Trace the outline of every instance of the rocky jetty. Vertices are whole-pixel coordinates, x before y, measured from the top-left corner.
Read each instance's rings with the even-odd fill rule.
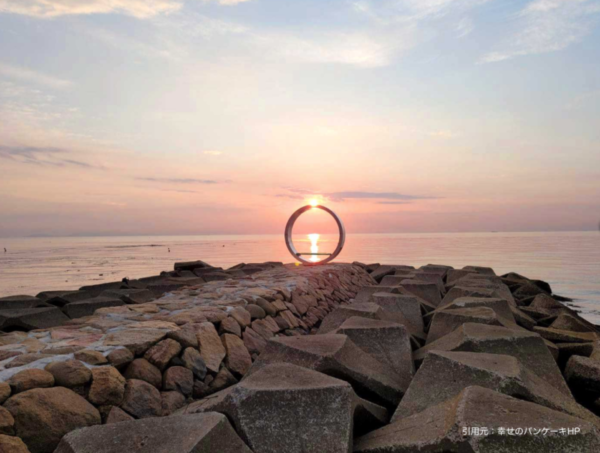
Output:
[[[441,265],[413,266],[352,263],[308,267],[276,263],[242,264],[226,270],[199,261],[176,264],[174,270],[155,277],[83,287],[79,291],[51,292],[0,299],[0,416],[0,452],[61,453],[97,453],[336,452],[593,452],[600,451],[600,339],[597,327],[580,317],[547,283],[511,273],[498,277],[492,269],[470,265],[460,270]]]

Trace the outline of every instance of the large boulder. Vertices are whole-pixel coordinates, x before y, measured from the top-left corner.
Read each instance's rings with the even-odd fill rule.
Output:
[[[7,382],[10,386],[13,394],[15,394],[36,388],[48,388],[54,386],[55,382],[54,378],[52,374],[44,370],[32,368],[33,369],[26,369],[19,372],[10,377]]]
[[[118,298],[114,297],[95,297],[95,298],[69,303],[62,308],[63,312],[72,319],[93,315],[95,311],[101,308],[120,306],[125,305],[125,302]]]
[[[65,436],[54,453],[201,453],[252,453],[234,431],[224,415],[215,413],[208,413],[129,421],[126,421],[78,430]]]
[[[515,358],[507,355],[466,352],[452,352],[430,351],[415,376],[393,417],[391,422],[410,416],[455,397],[466,387],[474,385],[487,388],[524,400],[530,401],[586,420],[600,428],[600,418],[576,403],[572,397],[557,390],[530,370]]]
[[[52,374],[55,381],[55,385],[70,388],[80,387],[86,384],[91,380],[92,372],[81,362],[77,360],[67,360],[49,363],[45,368],[45,370]]]
[[[64,435],[74,430],[85,427],[100,424],[101,420],[100,414],[97,409],[83,398],[72,391],[63,387],[55,387],[44,389],[33,389],[14,396],[5,402],[4,407],[10,411],[15,420],[16,433],[25,443],[32,453],[52,453]]]
[[[160,392],[153,386],[145,381],[134,379],[129,379],[126,383],[124,397],[120,407],[128,413],[138,418],[156,417],[162,415],[162,405]]]
[[[404,387],[409,385],[414,373],[410,337],[405,327],[392,322],[358,317],[351,317],[342,324],[334,333],[346,335],[361,349],[371,355],[381,363],[388,364],[400,377]]]
[[[388,320],[393,320],[393,317],[397,314],[402,314],[404,318],[414,326],[418,331],[422,332],[424,327],[421,309],[421,306],[416,297],[399,294],[387,293],[375,293],[372,297],[372,303],[378,305],[384,310],[392,315]],[[402,321],[401,317],[398,321]]]
[[[141,304],[149,302],[155,299],[154,293],[146,289],[118,289],[114,290],[108,290],[101,293],[100,297],[113,298],[111,299],[117,298],[121,300],[127,304]]]
[[[600,361],[585,357],[579,356],[572,356],[567,363],[565,370],[565,377],[574,394],[582,400],[587,400],[590,402],[600,397]]]
[[[11,296],[5,297],[0,298],[0,310],[13,309],[24,309],[42,307],[49,307],[50,305],[46,303],[42,300],[36,297],[25,295],[19,295],[15,296]]]
[[[251,375],[267,365],[280,362],[289,363],[322,372],[350,382],[358,395],[363,398],[385,406],[392,406],[397,404],[406,389],[405,384],[400,376],[387,364],[383,364],[355,345],[346,335],[330,334],[323,335],[292,337],[279,337],[270,340],[262,353],[249,370],[246,376]]]
[[[92,371],[92,382],[88,397],[89,401],[98,406],[109,405],[119,405],[123,399],[125,388],[126,379],[120,373],[117,369],[111,366],[96,367]]]
[[[242,438],[255,453],[277,453],[284,452],[297,453],[317,451],[347,453],[352,446],[353,396],[352,386],[345,382],[305,368],[283,363],[275,363],[264,367],[237,385],[201,401],[192,404],[186,408],[185,413],[211,412],[215,411],[227,415]]]
[[[524,401],[481,387],[472,386],[467,388],[454,398],[416,414],[399,420],[387,426],[372,432],[358,439],[354,447],[354,453],[376,453],[389,452],[400,453],[427,452],[464,452],[485,453],[516,452],[547,452],[552,453],[600,451],[600,434],[594,425],[579,418],[532,403]]]
[[[12,309],[0,309],[0,330],[26,330],[43,329],[62,325],[70,319],[56,307],[42,307],[40,308]]]
[[[200,352],[208,370],[217,373],[223,360],[226,356],[226,350],[214,326],[211,322],[204,322],[197,325],[197,337],[200,347]]]
[[[413,357],[417,362],[421,362],[429,351],[437,350],[442,351],[458,351],[492,353],[510,355],[527,364],[533,372],[559,390],[567,395],[571,394],[554,359],[543,339],[537,334],[521,330],[510,329],[503,327],[472,323],[465,323],[449,334],[427,345],[415,352]]]
[[[438,307],[442,302],[440,289],[436,283],[433,283],[416,280],[406,279],[401,282],[401,286],[410,293],[423,299],[433,306]]]
[[[485,307],[444,310],[434,312],[429,329],[426,344],[429,344],[452,332],[465,323],[477,323],[501,326],[503,325],[499,318],[492,308]]]

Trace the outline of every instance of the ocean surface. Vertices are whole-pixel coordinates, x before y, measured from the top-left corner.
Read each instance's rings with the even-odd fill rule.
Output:
[[[164,270],[172,270],[174,262],[201,259],[213,265],[226,268],[242,262],[248,263],[270,261],[293,262],[292,258],[286,248],[282,235],[239,236],[193,236],[46,238],[0,238],[0,297],[19,294],[34,295],[45,290],[64,290],[77,289],[84,285],[155,275]],[[410,264],[417,267],[429,263],[451,265],[458,268],[468,265],[492,266],[499,275],[511,271],[550,283],[555,293],[576,299],[572,305],[591,321],[600,324],[600,232],[555,232],[549,233],[468,233],[426,234],[348,234],[344,250],[336,261],[345,262],[360,261],[366,263]],[[319,242],[320,252],[330,252],[335,248],[337,237],[322,236]],[[306,236],[294,238],[298,251],[310,251],[311,241]]]

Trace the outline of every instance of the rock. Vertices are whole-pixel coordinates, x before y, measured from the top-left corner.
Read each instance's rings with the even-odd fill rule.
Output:
[[[5,382],[0,382],[0,405],[2,404],[10,397],[11,393],[11,388],[9,384]]]
[[[518,308],[511,306],[511,311],[515,320],[517,324],[529,330],[533,330],[533,328],[537,325],[537,321],[528,315]]]
[[[564,375],[571,389],[578,399],[590,402],[600,397],[600,362],[587,357],[577,356],[572,356],[567,363]]]
[[[390,286],[400,286],[401,281],[406,279],[405,275],[387,275],[381,280],[380,285],[383,286],[389,287]]]
[[[119,348],[110,352],[106,357],[109,363],[113,366],[118,369],[122,369],[128,365],[134,360],[134,356],[132,352],[125,348]]]
[[[96,298],[70,303],[64,306],[62,310],[71,319],[94,315],[95,311],[102,308],[120,306],[125,305],[125,302],[117,298],[97,297]]]
[[[570,331],[586,333],[589,332],[594,332],[595,328],[589,323],[583,319],[567,314],[560,314],[552,323],[550,327],[554,329]]]
[[[250,313],[251,317],[251,319],[261,319],[265,318],[266,314],[266,313],[263,309],[256,305],[250,304],[245,307],[244,308]]]
[[[471,271],[476,273],[485,275],[496,276],[495,272],[492,268],[488,267],[478,266],[474,266],[468,265],[470,266],[464,266],[462,269],[466,271]]]
[[[14,428],[14,419],[11,413],[6,409],[0,406],[0,435],[15,435]]]
[[[49,453],[53,452],[63,435],[80,428],[100,424],[101,420],[99,411],[83,398],[72,391],[63,387],[30,390],[11,397],[3,406],[11,412],[15,420],[15,426],[17,434],[24,442],[32,453]]]
[[[401,284],[402,288],[403,288],[412,294],[423,299],[432,305],[436,307],[440,306],[441,302],[441,296],[440,291],[438,287],[435,283],[429,283],[416,280],[402,280]]]
[[[448,286],[452,286],[459,280],[469,274],[475,273],[477,272],[469,270],[461,269],[452,269],[447,272],[446,277],[446,283]]]
[[[234,385],[238,383],[238,381],[229,371],[226,367],[221,368],[216,376],[209,385],[209,389],[211,393],[217,392],[227,388]]]
[[[425,359],[393,416],[392,422],[419,413],[430,407],[440,404],[457,396],[464,388],[474,385],[486,388],[537,404],[584,419],[600,428],[600,419],[577,403],[570,395],[565,395],[536,375],[515,358],[508,355],[464,352],[451,352],[431,351]]]
[[[346,453],[350,451],[352,442],[353,406],[353,388],[347,383],[314,371],[288,364],[271,364],[245,379],[238,385],[207,399],[194,403],[186,408],[186,413],[219,412],[225,414],[232,422],[236,430],[252,450],[257,453],[277,453],[284,452],[292,453],[315,452]]]
[[[167,334],[167,337],[176,341],[179,342],[184,349],[190,347],[197,349],[198,347],[198,340],[196,335],[196,331],[193,325],[187,324],[178,330],[172,331]]]
[[[508,322],[516,327],[516,323],[511,308],[511,306],[507,300],[498,298],[478,297],[462,297],[456,299],[450,304],[436,310],[436,311],[456,309],[461,309],[481,307],[487,307],[492,309],[498,316],[501,322]]]
[[[194,380],[194,376],[191,370],[180,366],[172,366],[166,370],[163,376],[163,389],[166,391],[177,391],[186,396],[190,396],[192,393]]]
[[[144,358],[154,365],[160,370],[163,371],[171,360],[181,352],[182,346],[176,341],[168,338],[159,342],[159,343],[152,347],[145,353]]]
[[[126,379],[122,376],[116,368],[108,366],[94,368],[92,371],[92,382],[88,397],[89,401],[98,406],[109,405],[119,405],[124,397]]]
[[[384,310],[389,313],[401,313],[418,331],[422,332],[424,327],[421,309],[421,306],[416,297],[399,294],[385,293],[375,293],[372,297],[372,303],[380,306]]]
[[[492,298],[498,295],[494,289],[486,288],[473,288],[458,286],[454,286],[447,292],[442,301],[439,307],[442,309],[450,304],[455,300],[459,298],[465,297]]]
[[[36,297],[24,295],[19,295],[15,296],[11,296],[5,297],[0,298],[0,310],[26,309],[42,307],[49,307],[49,305],[42,300]]]
[[[481,387],[473,386],[466,388],[456,397],[411,416],[404,418],[360,438],[355,443],[354,452],[359,453],[377,452],[450,451],[496,452],[537,451],[551,452],[578,451],[597,451],[600,447],[600,436],[594,425],[575,417],[529,402],[519,400]],[[543,429],[555,430],[580,428],[569,435],[541,435]],[[474,434],[470,427],[484,427],[488,429],[488,435]]]
[[[126,304],[141,304],[153,301],[155,298],[154,293],[146,289],[119,289],[115,290],[108,290],[101,293],[100,297],[110,298],[112,299],[116,298],[121,300]]]
[[[245,346],[243,341],[237,336],[229,334],[224,334],[221,338],[223,344],[226,350],[225,364],[230,371],[239,376],[243,376],[245,374],[252,364],[252,360],[250,354]]]
[[[43,292],[37,295],[37,297],[44,300],[48,304],[53,305],[60,308],[70,303],[89,299],[93,296],[91,294],[83,291],[46,291],[48,292]]]
[[[106,419],[106,424],[111,424],[134,420],[134,418],[118,407],[113,405],[110,410]]]
[[[406,389],[402,380],[389,365],[381,363],[355,345],[346,335],[329,334],[323,335],[292,337],[281,337],[270,340],[263,352],[253,364],[246,376],[250,375],[271,363],[289,363],[324,373],[349,382],[360,397],[384,406],[391,406],[397,404]]]
[[[240,326],[238,322],[236,322],[232,317],[228,317],[222,321],[221,321],[219,329],[219,334],[222,335],[226,333],[232,334],[241,337],[242,335],[242,331]]]
[[[371,277],[378,283],[380,283],[385,276],[394,274],[395,270],[394,266],[385,265],[381,265],[378,267],[370,273]]]
[[[260,354],[266,345],[266,340],[255,332],[252,328],[248,327],[243,333],[243,338],[244,344],[250,353]]]
[[[229,313],[230,316],[239,323],[242,329],[244,329],[249,326],[250,326],[252,319],[251,315],[248,311],[241,307],[234,307]]]
[[[162,386],[162,375],[159,369],[145,359],[135,359],[127,368],[124,374],[125,379],[142,380],[152,385],[158,389]]]
[[[67,361],[53,362],[44,367],[46,371],[52,374],[56,386],[60,386],[68,388],[74,388],[82,386],[88,383],[92,377],[92,372],[81,362],[77,360],[65,360]]]
[[[74,354],[75,359],[82,361],[91,365],[103,365],[108,363],[107,359],[101,352],[93,350],[81,350]]]
[[[26,331],[38,329],[44,329],[62,325],[70,319],[55,307],[43,307],[41,308],[15,309],[0,309],[0,330],[8,331],[9,330],[24,330]]]
[[[476,307],[474,308],[454,309],[438,311],[434,312],[427,338],[426,344],[429,344],[452,332],[464,323],[476,323],[501,326],[503,325],[496,314],[493,309],[486,307]],[[509,325],[504,326],[509,328]]]
[[[375,285],[371,286],[363,286],[358,292],[354,298],[353,304],[359,304],[370,303],[372,295],[376,293],[381,292],[400,294],[400,288],[397,286],[392,286]]]
[[[170,391],[166,392],[161,392],[162,416],[167,416],[172,414],[179,409],[185,406],[186,399],[180,392],[176,391]]]
[[[564,313],[569,314],[570,310],[554,299],[550,296],[545,294],[540,294],[535,297],[531,303],[527,308],[529,310],[534,310],[547,316],[558,316]]]
[[[547,328],[536,326],[533,330],[547,340],[555,342],[578,343],[585,343],[592,342],[598,339],[598,334],[591,332],[579,332],[560,330],[552,328]]]
[[[449,334],[425,346],[414,353],[413,358],[418,363],[422,361],[427,353],[432,350],[495,353],[513,356],[523,363],[527,363],[531,370],[541,378],[566,395],[571,395],[555,361],[543,340],[539,335],[525,331],[514,330],[503,327],[471,323],[465,323]]]
[[[325,319],[323,320],[319,329],[319,334],[326,334],[334,331],[338,328],[348,319],[352,317],[360,317],[372,319],[386,320],[386,314],[380,306],[372,303],[354,303],[347,306],[340,306],[327,315]]]
[[[136,329],[134,330],[123,330],[108,334],[104,344],[107,346],[120,346],[125,347],[131,351],[136,356],[143,355],[145,351],[165,337],[167,333],[163,330],[157,329]]]
[[[15,374],[8,379],[7,383],[10,385],[13,395],[19,393],[32,389],[39,388],[48,388],[54,386],[55,381],[53,375],[44,370],[36,369],[26,369]]]
[[[193,271],[196,269],[214,269],[214,267],[203,261],[199,260],[195,261],[174,263],[174,271],[182,271],[186,270]]]
[[[83,286],[78,290],[88,293],[92,297],[97,297],[103,292],[108,290],[112,290],[125,289],[127,286],[122,282],[108,282],[110,283],[105,283],[94,285]]]
[[[215,329],[213,324],[209,322],[197,324],[197,337],[199,342],[201,355],[208,369],[215,373],[219,371],[221,362],[222,362],[226,355],[226,351],[216,330]]]
[[[251,453],[232,428],[224,415],[214,413],[176,416],[157,419],[136,420],[84,429],[69,434],[62,440],[55,453],[204,453]]]
[[[368,353],[381,363],[389,365],[401,379],[402,387],[407,389],[414,374],[410,337],[405,327],[391,322],[358,317],[351,317],[342,324],[334,333],[347,335],[354,344],[364,351]]]
[[[125,392],[123,401],[120,407],[128,413],[137,418],[157,417],[162,414],[162,405],[160,392],[153,386],[145,381],[134,379],[128,379],[125,388]]]
[[[559,352],[559,358],[558,362],[561,369],[564,369],[570,357],[575,355],[577,356],[590,357],[593,352],[594,348],[594,343],[559,343],[557,345]]]
[[[181,358],[185,367],[193,372],[194,376],[202,381],[206,376],[207,372],[207,368],[205,363],[197,349],[191,347],[187,347],[184,351]]]
[[[497,277],[477,274],[469,274],[457,281],[456,286],[463,288],[468,288],[480,290],[488,289],[492,291],[492,297],[503,299],[508,301],[510,305],[516,306],[515,300],[508,286],[502,282],[502,280]]]
[[[0,453],[31,453],[27,447],[20,438],[0,434]]]
[[[267,315],[274,317],[277,315],[278,311],[273,305],[272,303],[260,297],[259,297],[254,300],[255,304],[264,310]]]

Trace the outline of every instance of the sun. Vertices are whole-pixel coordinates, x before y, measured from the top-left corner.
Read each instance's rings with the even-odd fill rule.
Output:
[[[317,207],[319,205],[319,201],[316,199],[311,199],[309,203],[312,207]]]

